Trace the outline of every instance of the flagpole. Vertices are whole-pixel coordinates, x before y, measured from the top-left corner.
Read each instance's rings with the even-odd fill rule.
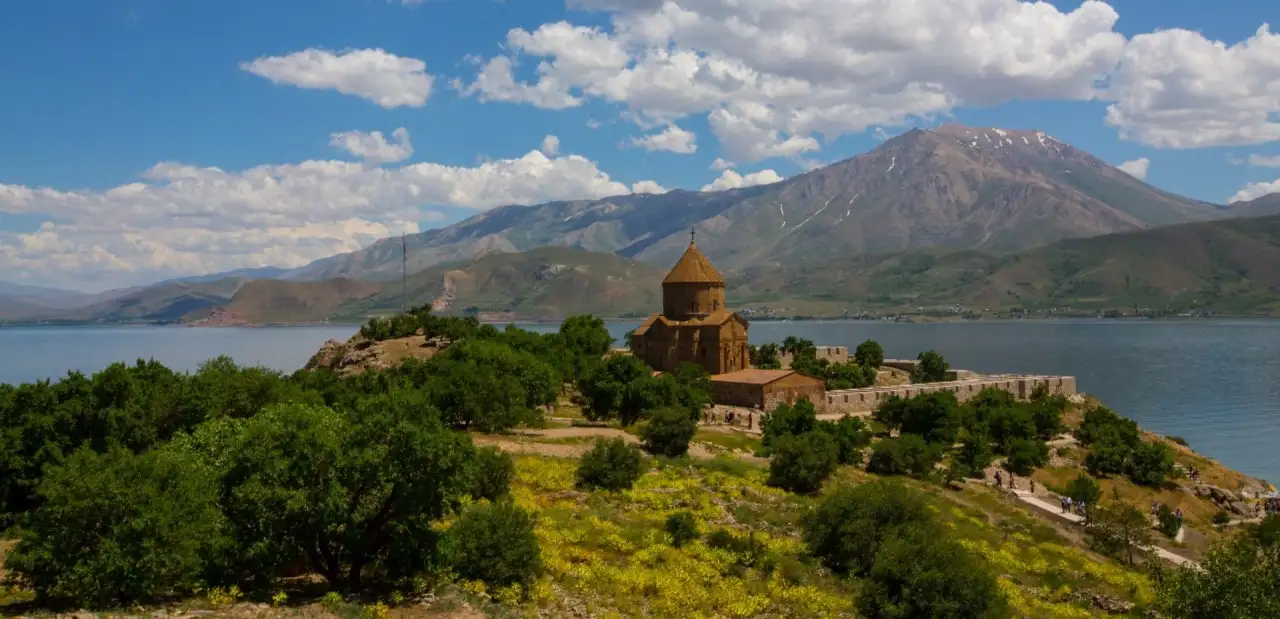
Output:
[[[402,232],[402,289],[401,310],[403,314],[406,310],[407,296],[407,243],[405,235]]]

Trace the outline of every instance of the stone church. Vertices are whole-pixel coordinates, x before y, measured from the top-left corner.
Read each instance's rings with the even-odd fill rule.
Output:
[[[748,321],[726,307],[726,285],[723,278],[710,262],[697,248],[692,237],[689,247],[662,282],[663,313],[652,315],[632,332],[631,351],[657,371],[671,372],[684,362],[697,364],[713,375],[729,373],[747,369],[750,363],[748,345]]]

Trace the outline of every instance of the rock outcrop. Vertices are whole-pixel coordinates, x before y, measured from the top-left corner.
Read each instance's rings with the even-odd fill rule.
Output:
[[[437,339],[427,340],[420,334],[408,337],[377,341],[367,339],[358,334],[346,342],[332,340],[326,341],[304,366],[305,370],[312,371],[322,368],[328,368],[343,376],[355,375],[371,369],[384,369],[396,366],[410,358],[428,359],[447,347],[447,342]]]

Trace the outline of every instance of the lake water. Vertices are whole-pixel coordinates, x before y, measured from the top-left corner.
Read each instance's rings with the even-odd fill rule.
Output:
[[[853,346],[868,338],[881,342],[890,358],[911,358],[924,349],[940,351],[954,367],[984,372],[1076,375],[1079,388],[1156,433],[1183,436],[1195,448],[1233,468],[1276,482],[1280,477],[1280,321],[1206,321],[1186,322],[1127,321],[994,322],[918,324],[830,321],[826,322],[755,322],[750,329],[752,342],[781,341],[787,334],[812,339],[816,344]],[[347,339],[357,328],[351,325],[317,327],[200,329],[173,327],[0,328],[0,382],[16,383],[63,375],[67,370],[96,371],[115,361],[154,358],[176,369],[193,370],[205,359],[224,354],[243,364],[255,364],[291,371],[301,367],[325,339]],[[636,323],[610,323],[610,330],[619,338]],[[533,330],[554,330],[554,325],[525,325]]]

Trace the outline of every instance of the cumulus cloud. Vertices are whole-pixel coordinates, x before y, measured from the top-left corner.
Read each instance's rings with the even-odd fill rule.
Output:
[[[157,274],[190,274],[264,265],[297,266],[322,257],[357,249],[379,238],[417,231],[419,223],[441,217],[438,213],[423,209],[440,204],[481,210],[504,204],[530,204],[553,200],[592,198],[662,189],[655,183],[645,180],[629,186],[611,178],[588,159],[575,155],[550,157],[536,149],[519,158],[492,160],[468,168],[427,162],[388,168],[343,161],[306,161],[294,164],[267,165],[236,171],[169,163],[156,164],[137,181],[102,191],[59,189],[0,184],[0,213],[48,218],[38,230],[26,233],[0,231],[0,271],[65,285],[103,288],[154,280]]]
[[[725,169],[715,181],[702,187],[700,191],[716,191],[776,183],[784,179],[772,169],[767,169],[745,175],[741,175],[730,169]]]
[[[639,194],[662,194],[670,191],[653,180],[646,180],[635,183],[632,187],[632,193]]]
[[[1140,180],[1145,180],[1150,166],[1150,162],[1148,158],[1138,158],[1138,159],[1126,161],[1116,166],[1120,170]]]
[[[558,154],[560,149],[560,141],[558,137],[554,135],[548,135],[544,137],[540,151],[547,156],[554,156]]]
[[[373,164],[399,162],[409,158],[413,152],[408,130],[400,126],[392,134],[392,141],[388,141],[380,130],[367,133],[356,131],[350,131],[331,134],[329,143],[331,147],[342,149],[365,161]]]
[[[344,94],[362,97],[385,108],[408,107],[423,107],[431,94],[434,78],[425,71],[425,63],[419,59],[397,56],[380,49],[349,50],[339,53],[311,48],[284,56],[265,56],[241,64],[240,68],[278,84],[287,84],[306,89],[332,89]]]
[[[1116,101],[1107,108],[1106,122],[1118,128],[1124,138],[1163,148],[1189,148],[1258,144],[1280,139],[1280,39],[1280,35],[1274,34],[1265,23],[1252,37],[1233,45],[1207,39],[1200,33],[1179,28],[1135,36],[1129,41],[1118,68],[1110,78],[1106,96]]]
[[[671,123],[663,131],[637,138],[632,138],[631,143],[649,152],[658,151],[665,151],[683,154],[691,154],[697,151],[696,135]]]
[[[710,165],[710,169],[719,171],[731,168],[735,166],[734,162],[717,157]]]
[[[1267,156],[1252,154],[1247,159],[1247,163],[1252,166],[1261,167],[1265,167],[1280,168],[1280,155],[1274,156]]]
[[[573,0],[571,8],[608,11],[612,27],[605,29],[555,21],[530,31],[517,28],[508,32],[504,54],[485,60],[472,80],[456,84],[463,93],[487,101],[519,102],[550,109],[576,107],[593,98],[625,105],[630,117],[653,123],[671,122],[690,115],[704,113],[728,157],[741,161],[794,156],[820,149],[818,137],[828,139],[878,126],[898,126],[948,112],[959,103],[992,104],[1012,99],[1091,99],[1097,95],[1096,80],[1114,67],[1125,50],[1125,38],[1113,30],[1119,15],[1107,4],[1090,0],[1065,13],[1048,3],[1009,0],[797,0],[785,3],[757,0]],[[523,60],[536,65],[534,79],[517,80],[514,70]]]
[[[1229,200],[1230,203],[1234,203],[1256,199],[1266,195],[1280,193],[1280,178],[1272,182],[1258,182],[1249,184],[1232,196]]]

